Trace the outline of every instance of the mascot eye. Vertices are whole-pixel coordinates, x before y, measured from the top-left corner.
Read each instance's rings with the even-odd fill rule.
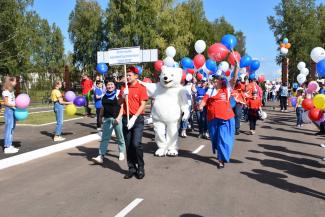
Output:
[[[175,74],[170,75],[173,77],[174,75]]]

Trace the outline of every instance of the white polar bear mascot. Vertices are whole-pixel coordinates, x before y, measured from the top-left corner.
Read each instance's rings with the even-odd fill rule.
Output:
[[[158,149],[155,153],[156,156],[178,156],[178,136],[179,124],[181,117],[182,112],[184,113],[182,119],[183,120],[187,120],[190,114],[187,99],[186,91],[181,84],[182,74],[183,73],[181,68],[178,68],[163,66],[162,71],[160,75],[160,83],[148,83],[140,82],[147,87],[148,96],[154,99],[154,103],[152,109],[152,115],[155,134],[155,141],[158,145]]]

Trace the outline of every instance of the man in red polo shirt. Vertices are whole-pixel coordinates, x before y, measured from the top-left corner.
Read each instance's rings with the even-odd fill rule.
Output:
[[[121,88],[120,95],[121,97],[118,97],[121,99],[120,103],[123,103],[123,117],[122,121],[123,127],[123,133],[126,146],[127,154],[127,161],[129,169],[127,174],[123,177],[126,179],[131,179],[135,174],[138,179],[142,179],[145,175],[144,171],[143,148],[141,142],[144,126],[144,118],[143,116],[148,98],[146,87],[142,85],[137,81],[138,77],[138,69],[134,67],[129,67],[127,74],[127,88],[124,84]],[[127,117],[127,112],[126,97],[128,97],[128,103],[130,119],[128,122]]]
[[[91,91],[93,87],[93,81],[87,76],[89,75],[82,75],[82,79],[81,83],[82,89],[82,94],[85,98],[86,99],[85,108],[85,115],[90,116],[91,114],[91,110],[89,106],[89,103],[91,95]]]

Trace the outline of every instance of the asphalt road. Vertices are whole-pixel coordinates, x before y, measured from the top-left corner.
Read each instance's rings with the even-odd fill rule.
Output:
[[[58,216],[80,217],[87,216],[114,216],[126,207],[137,198],[144,199],[126,216],[143,217],[161,217],[166,216],[197,217],[201,216],[216,217],[242,217],[276,216],[281,217],[300,216],[317,217],[324,216],[325,200],[325,163],[320,159],[325,153],[318,145],[324,141],[324,137],[314,135],[315,129],[308,124],[301,129],[294,128],[295,122],[294,113],[281,113],[277,111],[268,111],[269,118],[263,122],[258,122],[257,133],[252,136],[246,134],[247,124],[243,123],[242,128],[244,132],[237,136],[231,163],[221,170],[217,170],[215,157],[211,152],[210,141],[196,138],[197,132],[190,133],[188,138],[180,140],[180,156],[175,158],[158,158],[153,156],[156,147],[153,141],[153,130],[149,125],[142,136],[145,149],[146,177],[142,180],[133,179],[124,181],[123,176],[127,169],[126,162],[119,162],[117,158],[117,145],[114,143],[109,146],[110,152],[105,161],[103,166],[93,164],[89,159],[97,154],[98,142],[91,143],[17,166],[0,171],[0,204],[1,216],[47,217]],[[72,132],[78,124],[78,131],[66,137],[79,136],[79,132],[96,132],[89,125],[70,122],[65,128]],[[19,137],[21,132],[17,132],[17,139],[23,141],[22,149],[27,144],[26,139],[32,144],[32,138]],[[42,134],[44,139],[34,143],[48,145],[48,138]],[[191,152],[204,145],[203,149],[195,154]]]

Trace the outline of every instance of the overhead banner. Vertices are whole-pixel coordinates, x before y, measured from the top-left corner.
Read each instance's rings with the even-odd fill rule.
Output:
[[[109,65],[123,65],[127,64],[140,63],[141,61],[141,52],[140,47],[126,47],[124,48],[116,48],[108,50],[108,61]]]

